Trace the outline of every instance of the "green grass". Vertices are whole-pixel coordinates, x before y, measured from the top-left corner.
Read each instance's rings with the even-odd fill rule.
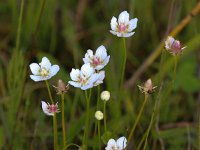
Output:
[[[142,85],[150,76],[157,87],[155,93],[150,96],[146,105],[143,113],[134,133],[130,149],[136,149],[144,134],[148,129],[156,99],[160,100],[159,109],[156,109],[155,116],[151,126],[146,145],[146,150],[160,150],[162,143],[166,150],[192,150],[199,149],[198,144],[198,116],[200,109],[199,104],[199,94],[200,84],[199,75],[200,21],[200,15],[195,16],[187,26],[176,36],[186,47],[178,62],[176,77],[173,87],[171,83],[173,76],[173,58],[163,49],[163,56],[162,66],[160,67],[161,54],[147,69],[138,79],[133,88],[123,89],[119,92],[119,88],[121,73],[123,49],[122,40],[115,36],[109,33],[110,27],[110,21],[113,16],[118,16],[121,11],[126,10],[130,13],[130,18],[138,18],[138,25],[135,31],[135,35],[126,39],[127,53],[127,59],[124,82],[129,79],[159,44],[162,40],[192,9],[197,4],[197,0],[170,0],[166,1],[162,0],[135,0],[125,1],[113,0],[105,1],[101,0],[95,1],[71,1],[61,0],[57,1],[43,0],[25,1],[24,11],[23,15],[19,40],[19,44],[16,44],[16,38],[19,34],[18,29],[21,1],[12,0],[2,1],[0,3],[0,149],[14,149],[18,150],[35,149],[41,149],[45,150],[53,148],[53,135],[52,118],[43,114],[41,107],[41,100],[49,101],[48,94],[44,82],[34,82],[28,77],[31,73],[28,64],[35,62],[39,62],[43,56],[47,56],[52,62],[59,65],[61,69],[57,75],[50,80],[50,85],[56,85],[58,79],[68,82],[70,78],[69,74],[72,68],[78,68],[83,64],[82,59],[88,48],[94,50],[101,45],[105,45],[111,58],[109,63],[106,67],[106,77],[104,82],[101,86],[101,90],[109,90],[111,93],[111,99],[107,104],[107,130],[111,133],[111,137],[117,139],[124,134],[127,138],[138,114],[143,101],[143,96],[137,87],[137,84]],[[65,97],[65,116],[67,132],[67,143],[74,143],[81,146],[84,131],[85,115],[86,117],[84,92],[71,86]],[[97,136],[93,137],[97,96],[97,87],[93,89],[91,102],[90,131],[89,150],[96,144],[97,149],[98,143]],[[60,146],[62,143],[61,112],[57,115],[58,121],[58,139]],[[52,87],[51,88],[54,100],[61,104],[61,100]],[[102,140],[102,150],[106,145],[105,140]],[[100,100],[100,109],[103,110],[103,102]],[[103,136],[103,122],[101,123],[102,134]],[[68,149],[76,149],[72,147]]]

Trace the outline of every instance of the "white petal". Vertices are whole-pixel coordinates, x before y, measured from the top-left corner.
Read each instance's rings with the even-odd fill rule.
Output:
[[[125,137],[121,137],[116,141],[118,142],[116,142],[118,147],[120,147],[120,150],[124,150],[122,149],[126,148],[127,139]]]
[[[132,19],[129,21],[128,33],[129,32],[130,32],[136,28],[137,27],[137,23],[138,19],[136,18]]]
[[[48,71],[51,67],[51,64],[48,58],[44,57],[43,56],[41,63],[40,64],[41,68],[46,68]]]
[[[71,81],[68,82],[68,83],[73,86],[79,88],[81,87],[81,84],[77,82]]]
[[[84,64],[81,68],[81,76],[88,77],[90,77],[94,72],[94,68],[92,67],[91,66],[88,62],[87,64]]]
[[[129,13],[126,11],[122,11],[124,12],[121,12],[119,16],[118,21],[120,24],[122,23],[126,25],[128,24],[129,20]]]
[[[71,73],[70,71],[70,76],[73,81],[78,81],[80,74],[80,70],[78,69],[72,69]]]
[[[88,84],[81,87],[82,90],[86,90],[93,87],[93,84]]]
[[[93,57],[94,57],[93,52],[93,51],[89,49],[89,51],[88,49],[86,55],[85,53],[85,58],[83,58],[84,63],[87,64],[85,63],[90,63]]]
[[[107,144],[107,148],[106,146],[105,150],[113,150],[111,149],[113,146],[116,150],[116,141],[114,139],[110,139]]]
[[[31,75],[30,74],[30,78],[35,81],[38,82],[39,81],[43,81],[43,78],[41,76]]]
[[[92,74],[93,75],[89,78],[88,83],[88,84],[92,84],[93,86],[94,82],[96,82],[98,80],[100,75],[97,73],[96,73]]]
[[[101,59],[99,60],[104,60],[107,56],[107,52],[106,48],[102,45],[98,47],[96,51],[95,56],[99,57]]]
[[[114,35],[116,35],[120,32],[110,30],[110,32]]]
[[[113,16],[111,20],[110,26],[111,24],[111,29],[115,31],[117,30],[118,23],[117,22],[117,18]]]
[[[57,74],[57,73],[60,69],[58,65],[53,65],[52,67],[51,65],[50,74],[51,77]]]
[[[108,63],[110,58],[110,55],[108,56],[104,59],[103,64],[105,67]]]
[[[48,110],[48,106],[46,102],[42,101],[41,100],[42,105],[42,109],[45,114],[51,116],[55,115],[53,114],[55,113],[50,113]]]
[[[99,75],[97,80],[94,84],[94,86],[96,86],[102,83],[103,83],[103,81],[105,77],[105,71],[101,71],[97,74]]]
[[[40,67],[37,63],[33,63],[29,65],[30,68],[33,75],[38,75],[39,73]]]
[[[132,32],[128,33],[123,33],[123,37],[128,37],[132,36],[135,32]]]

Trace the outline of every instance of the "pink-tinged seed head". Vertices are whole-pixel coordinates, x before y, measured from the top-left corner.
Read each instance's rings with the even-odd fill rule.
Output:
[[[59,110],[58,109],[57,105],[53,104],[51,104],[51,106],[50,104],[48,108],[51,113],[55,113]]]

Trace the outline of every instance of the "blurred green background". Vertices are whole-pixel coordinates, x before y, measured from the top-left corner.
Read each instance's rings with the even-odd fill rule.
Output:
[[[119,96],[118,87],[121,71],[122,57],[123,53],[122,48],[122,40],[109,32],[110,28],[110,21],[113,15],[118,17],[119,13],[126,9],[130,14],[130,18],[138,18],[138,25],[135,31],[135,35],[126,39],[128,54],[125,77],[125,81],[129,79],[168,33],[185,18],[199,1],[195,0],[96,0],[25,0],[22,21],[21,34],[19,46],[16,51],[16,42],[21,0],[0,0],[0,149],[12,149],[17,150],[38,149],[47,150],[52,149],[53,145],[52,118],[44,115],[41,108],[41,100],[48,101],[48,94],[44,82],[34,82],[28,77],[31,73],[29,69],[29,64],[33,62],[40,62],[43,56],[47,56],[54,64],[58,64],[61,68],[58,74],[49,82],[55,86],[59,78],[66,82],[70,80],[69,73],[72,68],[79,68],[83,63],[82,59],[88,49],[96,50],[100,45],[104,45],[107,49],[111,57],[110,61],[106,68],[106,78],[104,84],[101,85],[101,90],[109,90],[111,93],[111,99],[108,103],[107,111],[108,129],[112,134],[112,137],[116,139],[122,135],[127,137],[134,122],[143,101],[143,96],[137,88],[137,84],[142,85],[150,76],[158,87],[156,91],[149,99],[132,141],[132,149],[136,148],[148,127],[156,99],[160,99],[160,104],[150,132],[147,149],[152,150],[160,150],[163,145],[168,150],[181,150],[185,149],[189,150],[198,149],[198,134],[197,126],[200,101],[200,15],[195,16],[187,26],[176,36],[186,47],[178,62],[176,79],[173,87],[171,84],[173,73],[173,65],[172,56],[163,49],[163,60],[160,64],[160,55],[156,60],[138,79],[136,85],[130,88],[123,90],[123,94]],[[68,142],[80,145],[83,134],[83,128],[85,116],[85,103],[84,94],[81,90],[71,87],[65,97],[66,101],[66,106],[65,106]],[[90,148],[96,142],[96,138],[93,138],[93,128],[95,119],[93,113],[91,113]],[[93,88],[92,112],[95,112],[97,95],[97,89]],[[52,88],[53,96],[56,101],[60,102],[60,98]],[[58,126],[60,142],[61,140],[61,122]],[[59,121],[62,117],[58,115]],[[102,144],[102,148],[106,145]]]

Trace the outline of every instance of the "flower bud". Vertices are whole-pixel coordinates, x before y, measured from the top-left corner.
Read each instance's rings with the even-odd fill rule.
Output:
[[[66,85],[60,78],[57,83],[57,88],[56,86],[52,86],[56,89],[57,94],[60,95],[67,92],[69,88],[69,85]]]
[[[102,120],[103,118],[103,113],[100,111],[96,111],[95,114],[95,118],[98,120]]]
[[[150,79],[148,79],[144,84],[144,86],[143,87],[138,85],[139,89],[143,92],[141,93],[149,94],[153,93],[155,88],[157,88],[157,86],[153,86],[152,80]]]
[[[174,39],[173,37],[169,36],[165,42],[165,47],[168,52],[175,56],[178,55],[182,53],[183,49],[187,48],[186,47],[182,47],[181,43],[180,42],[180,41]]]
[[[102,100],[108,101],[110,98],[110,92],[108,91],[104,91],[100,93],[102,94],[100,95]]]

